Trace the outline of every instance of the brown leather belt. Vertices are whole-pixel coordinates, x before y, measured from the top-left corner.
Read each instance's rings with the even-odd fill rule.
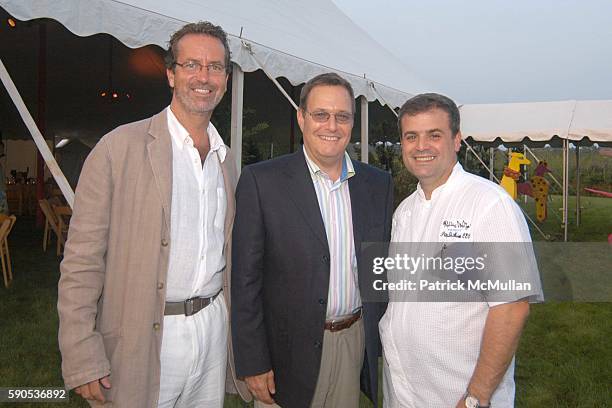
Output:
[[[348,318],[337,321],[326,321],[324,326],[327,331],[335,332],[350,328],[352,325],[360,319],[362,315],[361,309]]]
[[[195,314],[212,303],[221,292],[221,290],[211,297],[197,297],[193,298],[180,302],[166,302],[165,305],[164,315],[181,315],[190,316]]]

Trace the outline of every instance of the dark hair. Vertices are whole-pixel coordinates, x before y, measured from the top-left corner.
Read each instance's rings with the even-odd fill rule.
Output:
[[[449,126],[453,137],[460,131],[460,115],[459,110],[455,103],[449,98],[443,95],[435,93],[423,93],[415,96],[406,101],[399,110],[398,117],[398,128],[401,139],[402,134],[401,121],[404,115],[412,116],[435,109],[439,109],[445,111],[449,117]]]
[[[167,69],[172,69],[177,61],[176,62],[177,49],[179,41],[185,36],[191,34],[204,35],[216,38],[223,44],[225,51],[225,60],[226,72],[231,72],[230,51],[226,33],[222,28],[207,21],[199,21],[201,22],[187,24],[173,34],[168,43],[168,48],[164,60]]]
[[[299,108],[305,111],[308,97],[313,88],[320,86],[340,86],[345,88],[349,94],[352,102],[352,113],[355,113],[355,101],[353,89],[350,83],[339,75],[335,73],[325,73],[316,76],[305,83],[300,93]]]

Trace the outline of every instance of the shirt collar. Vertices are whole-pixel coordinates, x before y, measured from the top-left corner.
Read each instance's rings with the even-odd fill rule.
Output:
[[[167,121],[169,132],[176,147],[182,150],[185,145],[193,146],[193,141],[188,132],[176,117],[169,106],[167,108]],[[207,133],[209,137],[210,151],[217,152],[221,163],[223,163],[227,154],[227,148],[217,130],[213,124],[210,121],[207,128]]]
[[[355,175],[355,170],[349,155],[345,150],[344,155],[344,159],[342,163],[342,168],[341,175],[339,181],[342,182],[350,178]],[[303,151],[306,161],[311,177],[315,178],[317,176],[327,175],[309,156],[304,146]]]
[[[431,197],[432,201],[442,194],[445,190],[454,184],[455,184],[455,180],[459,179],[465,172],[461,164],[457,161],[452,170],[451,173],[445,183],[439,186],[433,190]],[[420,181],[417,185],[416,192],[419,197],[423,200],[426,200],[424,191],[422,189]]]

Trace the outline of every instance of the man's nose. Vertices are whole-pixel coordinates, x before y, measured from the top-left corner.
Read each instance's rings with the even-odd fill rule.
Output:
[[[198,79],[204,82],[207,82],[209,78],[209,73],[208,66],[204,65],[198,73],[196,74]]]
[[[420,151],[425,150],[428,148],[428,144],[427,139],[426,137],[418,136],[417,135],[416,142],[416,149]]]
[[[327,124],[328,128],[333,131],[336,130],[337,126],[336,116],[334,114],[330,114],[330,118],[328,119]]]

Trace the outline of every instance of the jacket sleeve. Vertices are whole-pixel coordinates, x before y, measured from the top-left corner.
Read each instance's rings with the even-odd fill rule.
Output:
[[[59,344],[62,357],[62,372],[66,387],[70,389],[110,374],[110,364],[105,353],[102,336],[96,329],[97,304],[101,296],[105,279],[105,264],[112,198],[112,179],[109,149],[106,140],[102,139],[92,151],[84,164],[76,191],[75,201],[63,260],[60,266],[61,275],[58,286]]]
[[[232,298],[231,323],[236,372],[239,378],[265,373],[271,369],[271,363],[264,322],[263,305],[263,270],[265,251],[265,226],[260,194],[255,176],[250,168],[246,166],[238,182],[236,193],[236,214],[232,236],[232,259],[231,294]]]
[[[386,182],[386,186],[384,208],[384,227],[382,240],[385,244],[383,252],[381,256],[388,256],[389,250],[388,245],[391,238],[391,232],[394,201],[394,186],[392,178],[390,174],[387,174],[385,178]],[[389,299],[388,298],[388,292],[384,292],[384,294],[376,304],[377,310],[376,322],[378,323],[385,313],[387,309]],[[382,357],[382,345],[378,336],[377,338],[377,357]],[[384,283],[388,282],[387,270],[385,270],[379,277]]]
[[[390,241],[391,236],[391,232],[392,220],[394,208],[394,184],[391,175],[387,175],[387,189],[385,205],[385,241]]]

